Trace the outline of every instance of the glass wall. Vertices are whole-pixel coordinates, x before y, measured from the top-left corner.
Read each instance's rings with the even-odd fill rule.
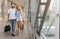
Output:
[[[44,23],[42,30],[41,35],[42,36],[46,39],[55,39],[55,27],[56,29],[55,21],[56,23],[55,19],[57,15],[55,11],[56,10],[56,6],[55,2],[57,2],[55,0],[51,0],[51,2],[48,10],[47,13]],[[40,9],[40,15],[43,14],[45,8],[44,7],[46,6],[41,6]],[[43,0],[40,2],[46,2],[48,0]]]

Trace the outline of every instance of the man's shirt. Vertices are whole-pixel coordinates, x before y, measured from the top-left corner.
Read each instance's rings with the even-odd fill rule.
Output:
[[[15,12],[16,12],[16,8],[11,8],[8,10],[9,18],[10,19],[16,19]]]

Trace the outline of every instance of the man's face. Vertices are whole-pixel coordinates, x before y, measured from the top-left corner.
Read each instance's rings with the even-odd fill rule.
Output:
[[[15,6],[15,4],[12,4],[11,7],[14,8]]]

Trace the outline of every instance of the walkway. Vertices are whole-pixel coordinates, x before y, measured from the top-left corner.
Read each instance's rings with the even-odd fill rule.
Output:
[[[25,24],[24,29],[25,30],[23,30],[21,35],[19,36],[14,36],[16,37],[11,36],[9,32],[7,33],[6,34],[3,30],[5,25],[5,21],[3,20],[1,20],[0,23],[0,39],[29,39],[29,35],[31,34],[29,30],[31,28],[28,28]]]

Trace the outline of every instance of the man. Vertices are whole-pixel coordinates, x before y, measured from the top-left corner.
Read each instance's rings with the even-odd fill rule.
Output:
[[[11,24],[12,35],[15,36],[15,32],[16,22],[16,15],[15,17],[16,10],[15,5],[16,4],[12,3],[10,9],[8,11],[8,18]]]

